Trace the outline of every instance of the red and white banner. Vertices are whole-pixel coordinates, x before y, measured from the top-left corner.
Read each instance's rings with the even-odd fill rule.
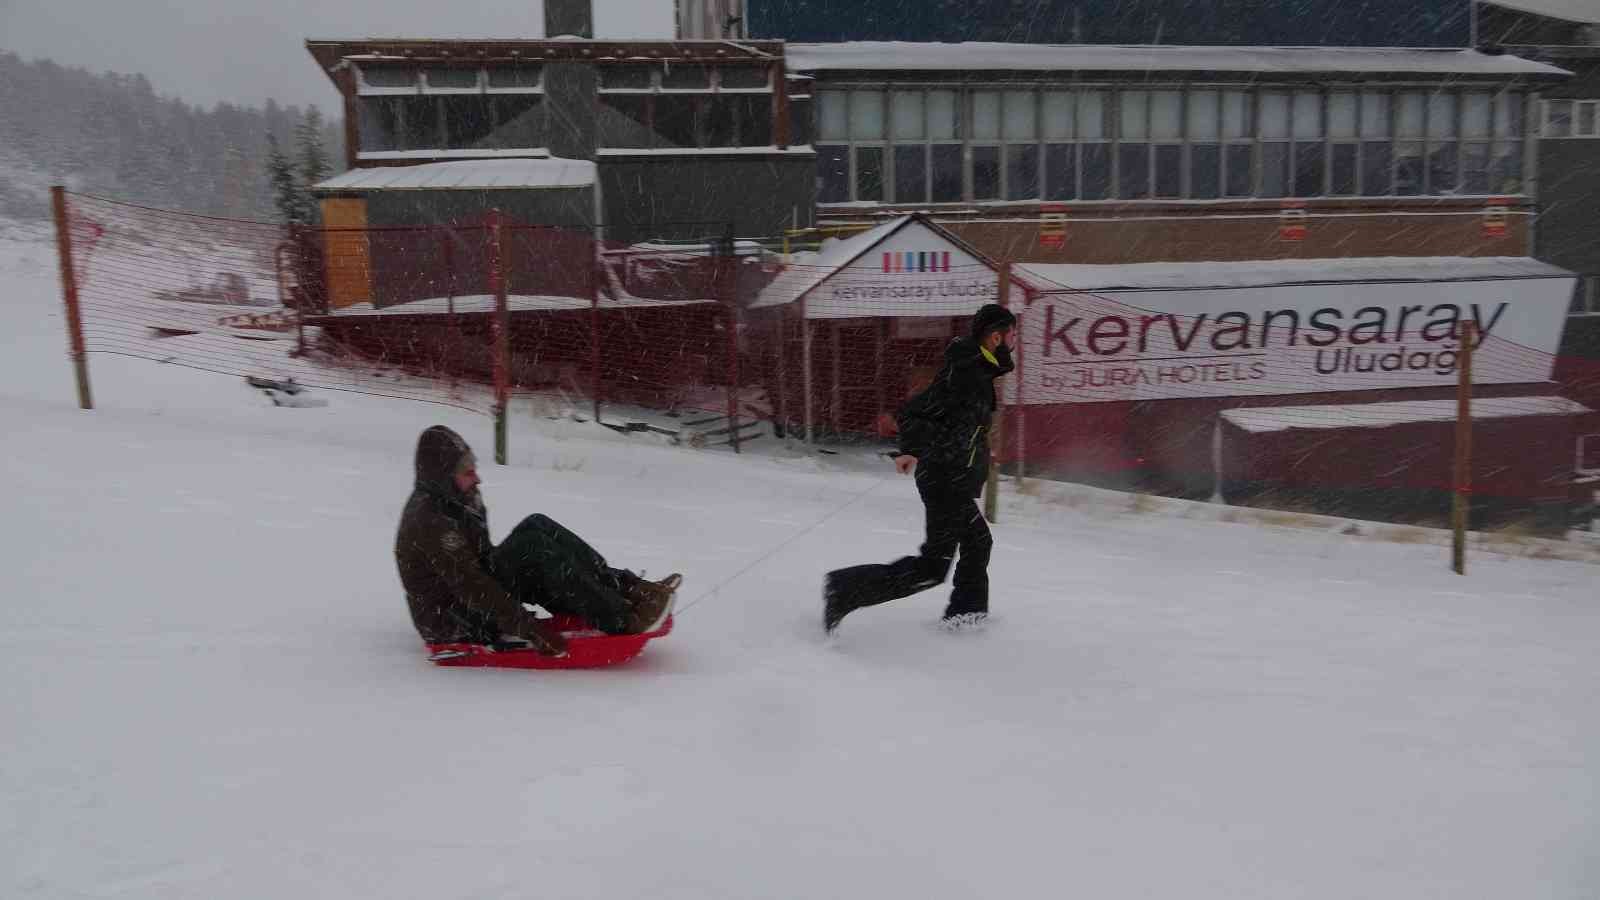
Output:
[[[1021,340],[1022,374],[1011,394],[1025,404],[1104,402],[1347,391],[1452,385],[1457,382],[1460,325],[1471,322],[1480,335],[1473,362],[1475,384],[1530,383],[1550,380],[1573,288],[1572,277],[1464,281],[1305,284],[1268,287],[1158,290],[1040,295],[1025,309]]]

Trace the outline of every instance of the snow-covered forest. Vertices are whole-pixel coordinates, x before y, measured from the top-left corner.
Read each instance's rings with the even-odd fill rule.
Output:
[[[48,185],[61,182],[76,190],[154,206],[215,215],[264,220],[279,218],[268,174],[269,134],[291,155],[311,109],[272,103],[259,107],[221,103],[208,110],[156,92],[145,75],[90,71],[45,60],[25,60],[16,54],[0,53],[0,194],[0,219],[32,219],[48,215]],[[337,116],[323,116],[315,125],[327,158],[342,169],[342,133]]]

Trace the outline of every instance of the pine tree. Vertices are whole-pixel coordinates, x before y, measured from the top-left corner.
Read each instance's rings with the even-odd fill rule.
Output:
[[[267,136],[268,146],[267,175],[272,187],[273,198],[280,218],[286,225],[306,224],[303,218],[303,205],[294,167],[279,146],[276,135],[269,132]]]
[[[313,105],[307,111],[297,129],[297,136],[299,155],[299,200],[302,217],[300,221],[306,224],[317,224],[320,220],[320,213],[312,190],[314,186],[327,178],[330,173],[330,167],[323,145],[323,123],[320,110]]]

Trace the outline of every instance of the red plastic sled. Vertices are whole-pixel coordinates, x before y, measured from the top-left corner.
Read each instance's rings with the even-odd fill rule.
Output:
[[[650,640],[667,635],[672,629],[673,621],[670,615],[660,628],[648,633],[625,635],[610,635],[594,629],[585,620],[569,616],[556,616],[550,622],[567,638],[568,654],[559,658],[543,655],[525,646],[490,645],[470,643],[428,643],[429,660],[440,666],[457,667],[501,667],[531,669],[574,669],[603,667],[625,662],[639,655]]]

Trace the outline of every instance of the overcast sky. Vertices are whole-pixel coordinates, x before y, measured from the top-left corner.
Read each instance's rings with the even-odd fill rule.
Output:
[[[0,0],[0,49],[16,52],[26,59],[46,57],[67,65],[147,75],[158,92],[207,106],[222,101],[258,105],[270,97],[286,104],[316,103],[336,114],[337,92],[303,47],[306,38],[401,37],[460,37],[539,38],[543,32],[541,0],[176,0]],[[673,0],[595,0],[597,34],[601,37],[672,37]]]

